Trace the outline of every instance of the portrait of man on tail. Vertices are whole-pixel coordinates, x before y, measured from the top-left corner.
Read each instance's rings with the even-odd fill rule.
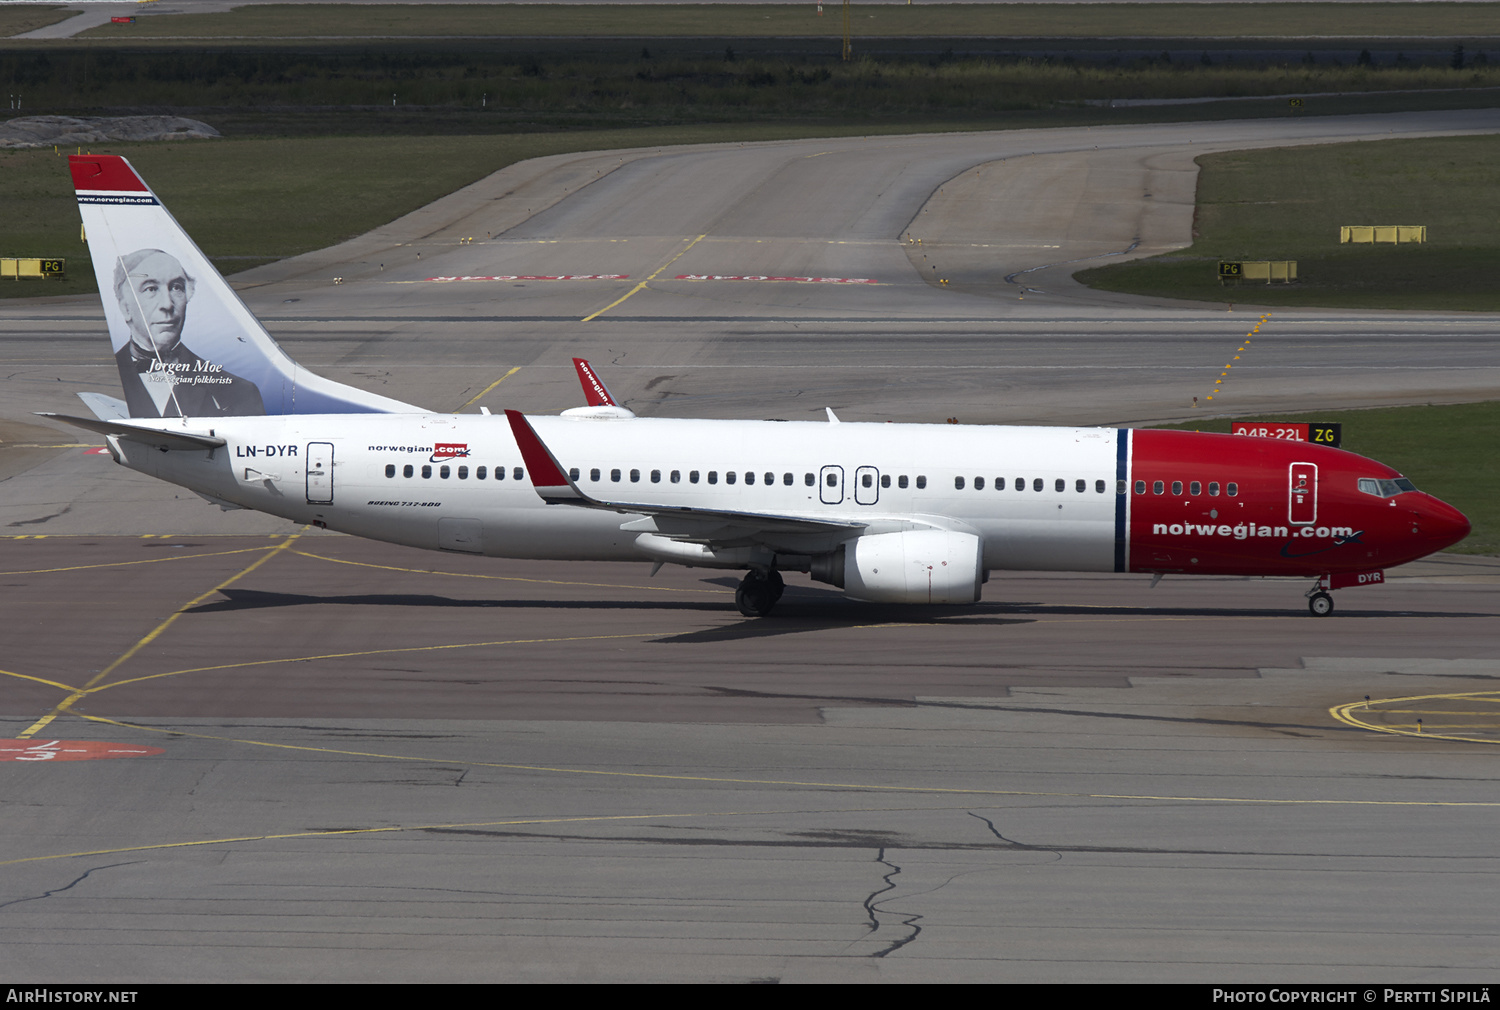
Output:
[[[129,330],[129,340],[115,355],[131,417],[247,416],[267,413],[257,385],[196,354],[181,341],[195,282],[175,256],[159,249],[145,248],[120,256],[114,272],[114,292]]]

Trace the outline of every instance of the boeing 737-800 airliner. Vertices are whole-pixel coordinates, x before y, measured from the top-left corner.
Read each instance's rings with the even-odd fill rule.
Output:
[[[126,398],[81,393],[95,418],[46,415],[104,434],[115,462],[184,487],[227,509],[251,509],[354,535],[425,548],[513,558],[651,562],[745,571],[736,602],[746,616],[768,614],[782,593],[784,571],[805,572],[861,601],[973,604],[992,572],[1019,570],[1302,576],[1317,580],[1306,593],[1313,615],[1332,612],[1329,590],[1381,581],[1383,570],[1441,550],[1468,535],[1466,517],[1379,463],[1339,449],[1267,438],[1130,429],[845,423],[750,421],[641,418],[617,403],[587,363],[575,359],[588,404],[553,416],[436,414],[312,374],[285,355],[123,157],[89,155],[69,159]]]

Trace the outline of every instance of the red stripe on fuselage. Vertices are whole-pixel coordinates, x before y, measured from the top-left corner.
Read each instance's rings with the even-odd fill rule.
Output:
[[[1243,575],[1312,575],[1392,567],[1440,550],[1467,536],[1468,522],[1457,510],[1421,492],[1406,492],[1387,499],[1359,491],[1358,478],[1392,479],[1400,475],[1384,464],[1338,449],[1276,439],[1169,431],[1137,430],[1133,436],[1128,570]],[[1292,466],[1297,463],[1317,465],[1316,518],[1311,524],[1292,521],[1311,513],[1291,511]],[[1135,493],[1143,481],[1145,494]],[[1159,480],[1163,493],[1154,493]]]

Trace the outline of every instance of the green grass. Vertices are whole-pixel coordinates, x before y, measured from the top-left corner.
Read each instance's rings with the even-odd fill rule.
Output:
[[[84,32],[84,37],[110,39],[188,37],[557,36],[837,37],[842,31],[841,6],[829,3],[819,18],[812,3],[789,5],[360,5],[260,5],[211,14],[143,14],[134,25],[107,25]],[[1203,38],[1437,36],[1500,36],[1500,3],[1209,4],[932,4],[852,6],[852,34],[858,37],[1176,37]]]
[[[0,9],[0,38],[28,32],[70,18],[77,12],[61,6],[53,7],[34,5],[2,5]]]
[[[424,44],[402,51],[389,48],[355,51],[219,49],[212,50],[106,51],[85,47],[0,51],[0,79],[24,95],[27,109],[48,112],[94,108],[163,106],[204,108],[359,106],[390,109],[393,94],[401,107],[486,109],[496,116],[567,114],[673,120],[775,115],[782,117],[888,114],[973,115],[1120,99],[1419,91],[1441,89],[1500,89],[1500,61],[1467,67],[1315,66],[1135,59],[1110,65],[1041,58],[1030,60],[888,55],[841,62],[830,51],[755,56],[685,55],[636,43],[572,43],[521,51],[447,49]]]
[[[1381,461],[1403,473],[1421,489],[1457,507],[1471,520],[1473,530],[1468,538],[1449,551],[1468,554],[1500,554],[1500,463],[1496,447],[1500,445],[1500,402],[1333,412],[1319,411],[1295,416],[1279,415],[1255,418],[1261,420],[1342,422],[1344,449]],[[1163,427],[1228,433],[1230,420],[1221,419]]]
[[[1273,305],[1499,311],[1500,307],[1500,136],[1479,136],[1387,141],[1226,153],[1201,157],[1194,244],[1179,253],[1081,272],[1077,278],[1090,286],[1136,294]],[[1216,264],[1218,260],[1298,260],[1298,284],[1220,286]],[[1339,245],[1339,227],[1360,224],[1418,224],[1427,226],[1427,244],[1394,246]]]

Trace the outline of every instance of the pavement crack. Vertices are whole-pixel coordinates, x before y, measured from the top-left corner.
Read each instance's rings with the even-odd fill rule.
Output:
[[[882,911],[877,907],[880,903],[879,896],[896,888],[893,878],[901,874],[901,867],[886,859],[886,849],[882,846],[877,852],[875,861],[889,867],[890,871],[882,876],[884,886],[874,891],[864,900],[863,905],[870,924],[870,934],[877,933],[882,927],[877,913]],[[895,938],[885,946],[867,955],[872,958],[882,958],[915,940],[921,931],[921,927],[915,924],[923,917],[919,914],[914,913],[904,917],[899,924],[910,929],[909,934]],[[888,913],[895,915],[900,913]]]
[[[58,517],[68,514],[71,510],[71,504],[64,506],[60,511],[41,517],[25,520],[14,521],[7,524],[8,527],[14,527],[44,523]]]
[[[64,886],[46,891],[39,895],[34,895],[10,900],[0,904],[0,909],[24,902],[48,898],[73,888],[95,872],[122,866],[131,865],[140,861],[130,861],[91,868]]]
[[[1059,862],[1063,858],[1060,850],[1052,847],[1031,845],[1006,838],[996,827],[990,819],[973,811],[967,811],[968,815],[982,821],[994,837],[1014,849],[1024,851],[1051,852]]]

